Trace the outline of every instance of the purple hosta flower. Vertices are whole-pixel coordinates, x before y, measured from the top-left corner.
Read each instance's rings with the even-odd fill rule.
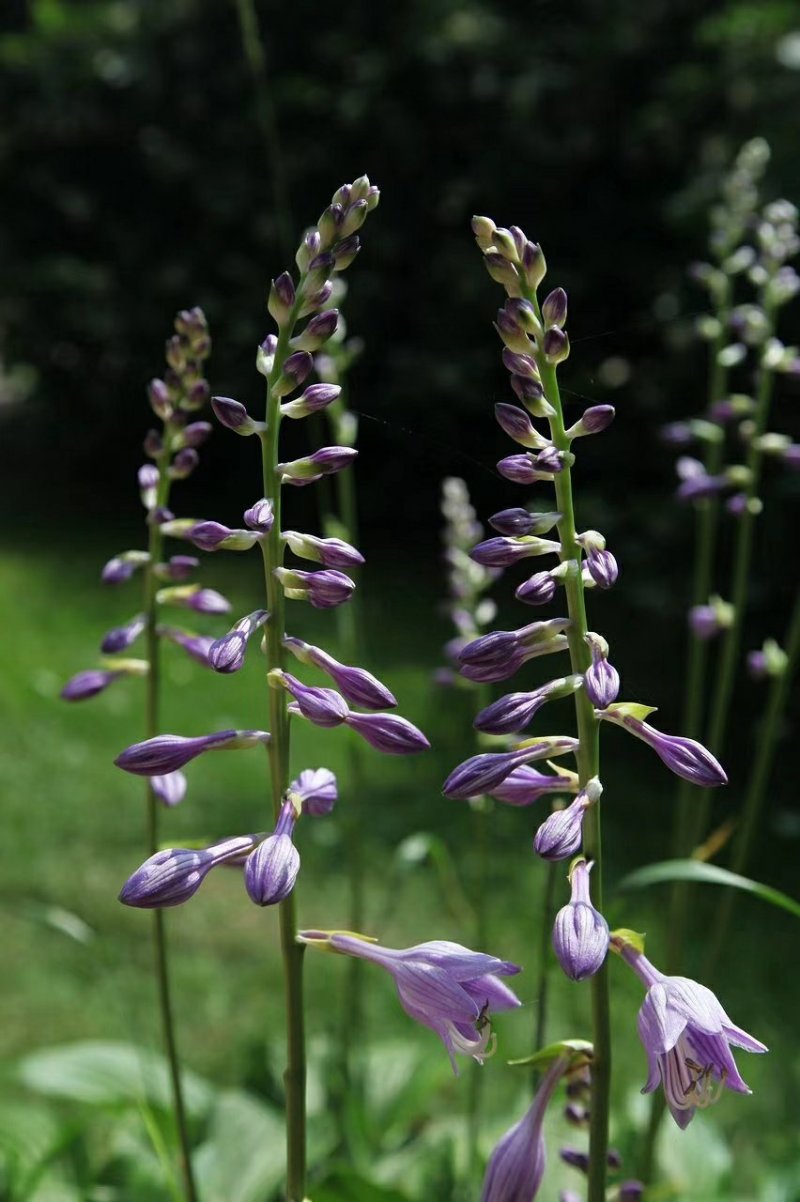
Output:
[[[175,480],[182,480],[188,478],[199,464],[199,456],[196,450],[192,447],[183,447],[177,454],[168,470],[169,478]]]
[[[537,1194],[544,1174],[546,1159],[543,1125],[546,1109],[557,1084],[566,1071],[569,1062],[567,1056],[556,1058],[546,1073],[529,1108],[523,1117],[503,1135],[491,1154],[483,1184],[481,1202],[532,1202]]]
[[[211,397],[211,407],[222,425],[240,435],[244,436],[253,435],[264,428],[264,424],[251,419],[244,405],[230,398],[222,397]]]
[[[750,510],[752,504],[758,508],[753,512],[760,512],[760,508],[761,502],[756,498],[750,499],[744,492],[738,492],[729,497],[725,502],[725,510],[736,518],[740,518]]]
[[[461,674],[468,679],[483,683],[497,682],[507,679],[514,674],[521,665],[531,658],[562,649],[567,644],[562,633],[570,626],[569,619],[554,619],[548,621],[531,623],[515,631],[497,631],[484,635],[462,647],[457,656],[460,666]]]
[[[332,336],[336,331],[339,319],[339,311],[335,308],[314,315],[300,334],[291,339],[290,344],[292,350],[304,349],[310,352],[314,352],[321,348]],[[317,387],[312,384],[311,388]]]
[[[540,797],[548,793],[574,792],[576,787],[574,782],[578,779],[572,773],[543,774],[526,765],[514,769],[499,785],[492,790],[492,796],[497,800],[513,806],[526,806],[532,804]]]
[[[195,524],[187,533],[188,539],[196,546],[208,552],[216,551],[221,549],[232,550],[247,550],[254,546],[260,537],[260,533],[250,529],[232,529],[220,523],[213,521],[203,521]]]
[[[533,841],[534,851],[544,859],[555,861],[569,858],[581,849],[583,822],[586,810],[599,799],[602,792],[602,786],[597,778],[592,778],[565,809],[554,810],[538,829]]]
[[[209,871],[215,866],[238,856],[253,847],[254,839],[248,835],[223,840],[202,850],[178,848],[159,851],[146,860],[128,880],[119,895],[119,900],[124,904],[139,908],[161,908],[181,904],[189,899],[199,888]]]
[[[138,480],[142,504],[147,510],[151,510],[155,507],[157,500],[157,492],[160,478],[158,468],[152,464],[146,464],[138,469]]]
[[[528,414],[517,406],[501,403],[495,405],[495,416],[498,423],[506,434],[521,445],[529,449],[538,450],[543,450],[551,445],[550,440],[544,436],[534,427]]]
[[[495,537],[479,543],[469,554],[472,559],[483,566],[492,567],[504,567],[512,565],[525,558],[549,554],[558,554],[561,548],[558,542],[533,536],[515,537]]]
[[[729,480],[725,475],[711,476],[707,473],[702,463],[695,459],[684,456],[677,461],[676,470],[681,481],[676,494],[678,499],[684,501],[700,500],[717,495],[729,487]]]
[[[555,595],[557,588],[557,580],[550,571],[541,571],[533,575],[516,588],[514,597],[525,603],[538,606],[548,603]]]
[[[645,1186],[643,1182],[633,1179],[620,1183],[618,1195],[619,1202],[640,1202],[645,1193]]]
[[[285,647],[302,663],[315,666],[329,675],[335,682],[339,690],[350,704],[369,710],[377,710],[396,707],[397,703],[396,698],[385,685],[369,672],[363,669],[342,664],[320,648],[306,643],[301,639],[286,635],[283,641]]]
[[[351,711],[346,719],[346,724],[357,732],[372,746],[383,753],[401,755],[418,753],[430,748],[430,743],[424,734],[408,720],[397,715],[381,713],[359,713]]]
[[[212,643],[208,652],[208,662],[215,671],[228,674],[238,671],[243,665],[249,639],[268,621],[269,613],[264,610],[256,610],[239,620],[229,632]]]
[[[561,966],[566,975],[573,980],[580,981],[595,974],[601,967],[608,953],[610,937],[607,921],[592,904],[589,887],[589,873],[592,866],[581,858],[573,866],[570,873],[571,901],[557,913],[554,925],[552,939],[554,950]]]
[[[557,287],[551,291],[542,303],[541,310],[542,318],[546,328],[553,326],[563,327],[566,321],[567,313],[567,294],[563,288]]]
[[[327,568],[345,568],[358,566],[364,563],[364,558],[358,550],[340,538],[323,538],[293,531],[285,531],[280,535],[296,556],[321,563]]]
[[[268,534],[274,524],[274,505],[270,499],[262,498],[244,512],[243,518],[247,526],[262,534]]]
[[[82,671],[73,676],[63,687],[60,695],[63,700],[72,701],[78,701],[88,699],[102,692],[117,679],[126,673],[118,670],[91,669]]]
[[[274,572],[283,587],[286,596],[291,599],[308,600],[313,607],[323,609],[335,607],[350,600],[356,584],[346,575],[336,570],[328,569],[312,572],[282,568],[275,568]]]
[[[695,637],[704,641],[709,640],[717,635],[721,629],[714,606],[708,604],[695,605],[689,610],[688,619],[690,628]]]
[[[303,383],[313,368],[313,358],[307,351],[298,351],[289,356],[284,362],[279,379],[272,386],[273,396],[280,397],[285,396]]]
[[[159,590],[155,598],[159,604],[174,605],[190,609],[195,612],[207,614],[221,614],[231,612],[231,604],[225,597],[215,590],[192,585]]]
[[[269,743],[270,735],[264,731],[226,730],[203,736],[187,737],[170,734],[160,735],[128,747],[114,761],[117,766],[130,773],[145,776],[163,775],[175,771],[204,752],[216,750],[234,750]]]
[[[289,785],[288,796],[302,812],[315,816],[325,815],[331,812],[338,798],[337,781],[334,773],[327,769],[321,768],[316,770],[306,769]]]
[[[569,1124],[575,1127],[584,1128],[589,1125],[590,1113],[588,1108],[577,1102],[568,1102],[563,1112],[564,1117]]]
[[[323,476],[336,473],[350,466],[358,453],[354,448],[339,446],[323,447],[306,457],[278,465],[277,470],[280,474],[283,483],[301,486],[313,483]]]
[[[172,807],[180,803],[184,798],[187,787],[187,781],[185,775],[177,770],[166,774],[150,777],[150,787],[157,798],[166,806]]]
[[[117,584],[128,580],[138,568],[143,566],[149,562],[149,553],[141,551],[129,551],[114,557],[106,563],[102,570],[101,577],[102,582],[106,584]]]
[[[154,377],[147,386],[148,399],[154,413],[163,421],[169,420],[173,414],[173,407],[171,402],[170,391],[165,381]]]
[[[571,427],[566,432],[567,437],[571,439],[599,433],[606,429],[615,418],[615,408],[610,405],[597,405],[587,408],[581,418]]]
[[[341,391],[341,387],[336,385],[324,383],[318,383],[308,387],[300,396],[282,405],[281,412],[284,417],[299,419],[323,409],[339,398]]]
[[[489,518],[489,524],[502,535],[514,537],[546,533],[561,521],[562,515],[556,512],[546,513],[530,512],[522,508],[511,508],[496,513]]]
[[[297,815],[294,803],[290,800],[284,802],[273,833],[263,840],[247,858],[244,868],[245,887],[252,901],[261,906],[273,905],[282,901],[289,895],[294,887],[300,867],[300,856],[291,839]]]
[[[584,688],[593,705],[604,708],[615,701],[619,692],[620,680],[618,672],[608,661],[608,643],[603,637],[592,632],[588,632],[585,639],[591,651],[592,663],[584,675]]]
[[[505,478],[515,483],[528,485],[540,480],[549,478],[546,473],[536,470],[532,457],[527,454],[515,454],[504,458],[497,463],[497,470]]]
[[[312,942],[324,942],[337,951],[377,963],[391,973],[395,981],[401,1005],[412,1018],[430,1028],[442,1039],[457,1074],[456,1053],[471,1056],[480,1063],[494,1051],[489,1015],[494,1012],[514,1008],[521,1004],[516,995],[498,978],[519,973],[519,966],[447,941],[432,941],[402,950],[383,947],[346,934],[324,934],[320,932],[300,932],[300,938]]]
[[[154,569],[155,575],[162,580],[176,582],[187,580],[191,573],[199,567],[199,561],[195,556],[181,555],[171,556],[167,563],[157,564]]]
[[[105,654],[114,654],[126,649],[132,645],[144,630],[146,625],[146,618],[144,614],[137,614],[124,625],[110,630],[103,638],[100,648]]]
[[[561,1160],[566,1164],[588,1175],[590,1161],[588,1153],[571,1147],[562,1147],[559,1152]],[[620,1154],[616,1149],[610,1148],[607,1153],[607,1165],[613,1169],[620,1169],[622,1162]]]
[[[605,589],[611,588],[618,578],[619,571],[616,559],[605,547],[605,539],[599,532],[591,530],[579,536],[577,540],[587,554],[586,567],[590,578],[598,588]]]
[[[291,713],[298,713],[316,725],[325,728],[330,728],[343,724],[349,715],[349,709],[345,701],[335,690],[305,685],[292,675],[277,669],[269,673],[270,682],[286,689],[295,700],[296,704],[288,706]]]
[[[170,627],[158,627],[158,634],[179,646],[193,659],[204,667],[211,668],[208,657],[214,641],[213,636],[202,636],[186,631]]]
[[[548,737],[538,740],[532,740],[511,751],[495,753],[482,753],[472,757],[458,766],[445,781],[442,790],[443,794],[451,799],[466,800],[487,793],[493,793],[496,787],[502,784],[513,770],[532,761],[577,750],[580,741],[566,737]]]
[[[691,783],[703,788],[717,787],[727,783],[727,775],[713,755],[699,743],[687,737],[668,735],[655,729],[631,711],[633,707],[623,703],[615,703],[603,710],[596,711],[598,717],[611,721],[623,727],[652,747],[670,770]]]
[[[524,730],[529,724],[540,708],[550,700],[567,695],[580,687],[584,678],[578,675],[556,679],[531,692],[519,692],[506,695],[483,709],[474,720],[473,726],[481,732],[493,734],[511,734]]]
[[[534,458],[535,467],[539,470],[554,474],[560,473],[574,462],[574,457],[570,452],[558,450],[555,446],[549,446],[538,453]]]
[[[175,446],[179,448],[196,448],[202,446],[208,439],[213,431],[211,423],[204,421],[197,421],[188,424],[176,437]]]
[[[515,353],[507,348],[502,351],[502,361],[507,370],[514,376],[539,382],[539,370],[535,360],[532,356]]]
[[[648,989],[638,1016],[638,1029],[648,1060],[648,1077],[642,1092],[652,1092],[662,1083],[668,1106],[678,1126],[686,1128],[698,1107],[703,1109],[718,1100],[724,1087],[739,1093],[751,1093],[739,1073],[730,1046],[753,1052],[766,1052],[766,1046],[732,1023],[713,992],[695,981],[679,976],[667,976],[656,969],[642,953],[627,942],[618,949]]]

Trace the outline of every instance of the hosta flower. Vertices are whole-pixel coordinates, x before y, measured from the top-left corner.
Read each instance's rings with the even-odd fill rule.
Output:
[[[288,794],[304,812],[316,816],[330,813],[336,802],[338,794],[336,777],[329,769],[322,768],[314,770],[310,769],[303,770],[296,779],[292,781],[289,787]]]
[[[447,1049],[453,1068],[457,1074],[456,1053],[471,1056],[480,1063],[493,1052],[493,1040],[488,1016],[493,1012],[514,1008],[521,1004],[515,994],[499,978],[520,972],[518,966],[487,954],[474,952],[458,944],[446,941],[432,941],[401,950],[387,948],[350,935],[308,931],[300,933],[300,938],[308,942],[323,943],[340,952],[375,962],[388,971],[394,978],[401,1004],[412,1018],[435,1031]]]
[[[283,803],[274,831],[259,843],[246,859],[244,867],[245,887],[251,899],[259,906],[273,905],[285,899],[293,889],[300,867],[300,856],[293,843],[292,838],[297,812],[292,801]]]
[[[489,1159],[480,1202],[531,1202],[537,1195],[545,1171],[546,1153],[542,1128],[547,1106],[557,1084],[568,1066],[568,1057],[558,1057],[548,1069],[527,1112],[517,1123],[508,1130],[495,1147]]]
[[[582,859],[575,863],[570,874],[571,901],[559,911],[555,920],[552,938],[555,953],[565,974],[573,980],[580,981],[595,974],[601,967],[608,952],[610,936],[607,921],[592,904],[589,887],[589,874],[591,865]]]
[[[620,949],[623,957],[647,987],[647,994],[638,1015],[638,1029],[648,1060],[648,1077],[642,1092],[648,1093],[663,1085],[666,1100],[675,1121],[683,1129],[689,1124],[697,1108],[705,1108],[718,1100],[724,1088],[746,1094],[751,1092],[739,1073],[730,1048],[738,1047],[750,1052],[767,1052],[766,1046],[733,1023],[712,991],[691,979],[663,974],[637,949],[625,942]]]
[[[199,888],[209,871],[218,864],[239,857],[253,847],[254,839],[248,835],[224,840],[205,849],[167,849],[156,853],[147,859],[128,880],[118,897],[124,904],[139,908],[161,908],[180,904],[188,900]]]
[[[254,731],[226,730],[203,736],[189,737],[170,734],[160,735],[130,746],[115,759],[115,764],[124,770],[137,775],[150,776],[163,775],[177,770],[202,753],[212,750],[233,750],[269,742],[270,736],[268,732]]]

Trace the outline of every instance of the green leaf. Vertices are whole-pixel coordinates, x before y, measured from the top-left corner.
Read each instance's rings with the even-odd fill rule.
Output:
[[[652,885],[676,881],[714,884],[732,887],[751,894],[800,918],[800,903],[778,890],[735,873],[719,866],[692,859],[657,862],[637,870],[625,877],[617,887],[622,890],[647,887]]]
[[[579,1039],[567,1039],[552,1044],[526,1057],[507,1062],[513,1066],[535,1066],[543,1068],[548,1066],[560,1057],[568,1054],[571,1058],[571,1067],[576,1067],[582,1063],[589,1063],[593,1053],[593,1046],[590,1042]]]
[[[202,1202],[262,1202],[276,1191],[283,1178],[285,1169],[285,1135],[283,1117],[256,1098],[240,1091],[227,1091],[219,1095],[212,1112],[209,1138],[197,1150],[194,1161]]]
[[[384,1186],[368,1180],[352,1171],[344,1169],[335,1173],[325,1181],[313,1189],[313,1202],[340,1202],[344,1197],[350,1202],[411,1202],[407,1194],[399,1192],[391,1187]]]
[[[130,1044],[119,1042],[86,1041],[37,1051],[20,1062],[18,1071],[21,1082],[29,1088],[45,1095],[92,1105],[140,1106],[143,1102],[166,1111],[172,1107],[169,1073],[165,1059],[157,1054]],[[191,1116],[203,1117],[210,1107],[213,1095],[211,1087],[200,1077],[184,1070],[182,1074],[186,1107]]]

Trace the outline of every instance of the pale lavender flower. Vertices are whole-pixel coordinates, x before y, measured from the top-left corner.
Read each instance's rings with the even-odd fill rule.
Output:
[[[216,672],[229,674],[238,671],[243,665],[248,643],[251,637],[267,622],[269,615],[266,610],[257,610],[240,619],[228,633],[212,643],[208,652],[208,663]]]
[[[596,549],[589,547],[587,554],[587,565],[588,571],[598,588],[605,589],[611,588],[618,578],[619,572],[617,561],[611,552],[605,549]]]
[[[113,629],[106,633],[99,648],[106,654],[114,654],[126,649],[132,645],[144,630],[146,625],[146,618],[144,614],[137,614],[124,625]]]
[[[608,924],[600,912],[592,905],[589,886],[589,873],[592,865],[581,859],[573,867],[570,874],[571,901],[557,913],[554,925],[552,939],[554,950],[561,966],[566,975],[573,980],[580,981],[595,974],[602,966],[608,952],[610,938]]]
[[[247,526],[263,534],[268,534],[274,524],[274,505],[270,499],[262,498],[244,512],[243,518]]]
[[[289,895],[294,887],[300,867],[300,856],[292,841],[293,831],[297,815],[293,802],[288,801],[283,804],[273,833],[259,843],[246,859],[244,869],[245,887],[251,899],[259,906],[272,905],[282,901]]]
[[[188,737],[170,734],[159,735],[128,747],[114,761],[117,766],[130,773],[146,776],[163,775],[177,770],[202,753],[213,750],[233,750],[268,743],[271,736],[266,732],[232,729],[196,737]]]
[[[506,780],[513,770],[532,761],[577,750],[580,742],[570,737],[554,738],[540,740],[512,751],[495,753],[484,753],[471,757],[454,769],[445,782],[442,789],[443,794],[451,799],[466,800],[487,793],[491,793]]]
[[[350,600],[355,587],[354,582],[343,573],[332,569],[327,569],[311,572],[279,567],[273,570],[283,587],[288,598],[308,600],[313,607],[323,609],[332,608]]]
[[[529,1108],[523,1117],[503,1135],[491,1154],[483,1184],[481,1202],[532,1202],[539,1190],[545,1170],[546,1156],[543,1127],[546,1110],[556,1086],[567,1069],[568,1057],[559,1057],[552,1064],[545,1075]]]
[[[309,769],[303,770],[296,779],[291,782],[288,792],[289,796],[304,812],[314,816],[321,816],[331,812],[338,798],[337,780],[334,773],[324,767],[316,770]]]
[[[199,613],[210,614],[223,614],[231,611],[231,603],[217,591],[209,588],[200,588],[188,595],[183,603],[187,607]]]
[[[78,701],[88,699],[99,694],[117,679],[124,674],[120,671],[97,669],[90,669],[75,674],[63,687],[60,695],[63,700],[72,701]]]
[[[505,780],[491,790],[491,795],[497,800],[513,806],[526,806],[532,804],[547,793],[573,792],[574,788],[571,777],[560,774],[543,774],[526,765],[522,765],[511,772]]]
[[[457,1053],[471,1056],[480,1063],[493,1051],[490,1023],[485,1019],[493,1012],[514,1008],[521,1004],[518,998],[499,978],[520,972],[518,966],[487,954],[474,952],[460,945],[446,941],[433,941],[402,950],[388,948],[345,934],[325,934],[311,931],[300,933],[300,938],[310,942],[324,941],[337,951],[371,961],[386,969],[394,978],[401,1004],[412,1018],[430,1028],[440,1037],[448,1052],[454,1072],[458,1072],[455,1057]]]
[[[150,776],[150,787],[157,798],[166,806],[172,807],[180,803],[184,798],[187,787],[187,781],[185,775],[177,770],[164,775]]]
[[[106,584],[117,584],[129,580],[136,570],[149,562],[149,556],[147,552],[130,551],[114,557],[106,563],[102,570],[101,577],[102,582]]]
[[[413,754],[429,749],[430,743],[423,733],[408,720],[397,715],[381,713],[358,713],[351,711],[345,720],[346,724],[357,732],[372,746],[383,753],[400,755]]]
[[[228,838],[203,850],[178,848],[159,851],[147,859],[128,880],[118,897],[124,904],[139,908],[162,908],[180,904],[188,900],[199,888],[209,871],[217,865],[242,854],[253,846],[254,838],[247,836]]]
[[[702,788],[718,787],[727,783],[727,775],[713,755],[697,741],[686,737],[668,735],[654,728],[646,722],[625,711],[626,707],[613,705],[605,709],[596,711],[598,717],[622,726],[651,747],[670,770],[680,777]]]
[[[326,673],[332,678],[343,695],[350,704],[366,709],[375,710],[395,707],[398,703],[390,690],[371,673],[361,668],[342,664],[322,649],[306,643],[301,639],[287,635],[283,641],[285,646],[300,662],[317,667]]]
[[[731,1051],[731,1046],[758,1053],[767,1051],[766,1046],[733,1024],[712,991],[689,978],[663,975],[640,951],[625,943],[620,949],[623,957],[647,987],[647,993],[638,1017],[638,1029],[648,1060],[648,1077],[642,1092],[649,1093],[662,1084],[668,1106],[678,1126],[685,1129],[698,1108],[705,1108],[718,1100],[724,1088],[746,1094],[751,1092],[739,1073]]]

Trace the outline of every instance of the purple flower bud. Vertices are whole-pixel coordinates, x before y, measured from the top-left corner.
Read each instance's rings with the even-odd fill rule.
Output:
[[[512,374],[510,382],[513,391],[520,401],[527,404],[534,403],[541,400],[544,395],[543,387],[537,378],[531,378],[526,375],[522,375]]]
[[[498,801],[515,806],[528,806],[547,793],[553,792],[558,793],[572,791],[571,778],[565,775],[542,774],[525,764],[512,771],[501,784],[492,789],[492,796]]]
[[[598,588],[605,589],[612,587],[618,578],[619,572],[617,561],[611,552],[604,549],[588,548],[587,569]]]
[[[413,754],[429,749],[429,742],[422,732],[410,722],[400,716],[382,713],[363,713],[350,712],[345,723],[359,734],[372,746],[383,753],[400,755]]]
[[[615,416],[615,408],[610,405],[596,405],[586,409],[580,420],[566,431],[567,437],[574,439],[578,437],[600,433],[611,424]]]
[[[675,421],[662,426],[659,432],[661,440],[667,445],[682,448],[690,446],[695,440],[695,435],[689,422],[685,421]]]
[[[562,515],[558,513],[532,513],[522,508],[511,508],[499,512],[489,517],[489,524],[502,535],[514,537],[546,533],[560,521]]]
[[[209,399],[210,391],[208,383],[201,378],[191,385],[188,389],[181,404],[181,408],[186,411],[189,411],[201,409]]]
[[[251,837],[244,836],[224,840],[204,850],[195,850],[179,848],[160,851],[151,856],[127,881],[118,898],[124,904],[140,908],[161,908],[181,904],[193,896],[210,870],[216,865],[237,856],[254,845]]]
[[[60,695],[63,700],[70,701],[78,701],[88,699],[102,692],[115,680],[125,674],[119,671],[92,669],[79,672],[71,678],[64,686]]]
[[[558,584],[549,571],[537,572],[515,589],[515,597],[519,600],[531,605],[542,605],[547,603],[554,597]]]
[[[270,615],[264,610],[257,610],[239,620],[229,632],[212,643],[208,652],[208,663],[216,672],[228,674],[238,671],[243,665],[248,642],[254,633],[264,625]]]
[[[246,526],[263,534],[267,534],[272,529],[274,522],[274,506],[272,501],[266,498],[262,498],[244,512],[243,516]]]
[[[252,435],[259,429],[259,425],[251,419],[244,405],[239,402],[227,397],[213,396],[211,400],[211,406],[216,416],[222,425],[238,434],[245,436]]]
[[[297,815],[293,803],[289,801],[283,804],[274,832],[260,843],[245,861],[244,874],[245,886],[252,901],[261,906],[271,905],[282,901],[289,895],[294,887],[300,867],[300,858],[292,840],[293,830]]]
[[[793,443],[786,448],[782,455],[782,462],[791,470],[796,470],[800,469],[800,444]]]
[[[214,641],[211,636],[202,636],[169,627],[159,627],[158,631],[159,635],[166,638],[183,649],[188,655],[202,666],[208,668],[212,667],[207,659]]]
[[[557,287],[547,295],[541,306],[542,318],[546,327],[555,326],[563,327],[566,320],[568,303],[567,294],[563,288]]]
[[[295,287],[291,276],[288,272],[284,272],[272,281],[268,301],[268,311],[281,329],[287,324],[293,306],[295,302]]]
[[[181,433],[181,442],[184,447],[195,448],[203,445],[208,439],[213,431],[213,427],[209,422],[203,421],[199,421],[188,424]]]
[[[495,416],[498,423],[505,433],[521,445],[533,449],[542,449],[549,442],[535,428],[527,413],[517,406],[498,402],[495,406]]]
[[[593,705],[604,708],[616,700],[619,691],[620,681],[618,672],[608,661],[608,643],[600,636],[590,632],[584,638],[589,646],[593,662],[584,675],[584,685],[586,693]]]
[[[758,648],[747,653],[746,659],[748,671],[752,678],[758,680],[766,678],[768,674],[767,658],[765,652]]]
[[[143,442],[143,449],[146,455],[155,459],[163,452],[163,442],[161,436],[158,431],[154,429],[149,429]]]
[[[588,1173],[589,1161],[588,1153],[569,1147],[564,1147],[560,1149],[560,1156],[563,1162],[571,1167],[575,1168],[584,1173]]]
[[[165,421],[172,417],[173,409],[170,398],[170,392],[166,384],[163,380],[156,378],[151,380],[147,387],[148,400],[156,416]]]
[[[350,600],[355,587],[354,582],[347,576],[339,571],[326,569],[320,571],[310,572],[277,568],[275,572],[284,589],[286,596],[290,598],[307,600],[316,608],[324,609],[335,607]]]
[[[203,521],[195,524],[187,531],[187,538],[196,546],[205,551],[212,552],[220,549],[233,550],[248,550],[259,540],[260,534],[250,529],[246,530],[236,530],[214,521]]]
[[[562,472],[567,465],[572,462],[571,453],[560,451],[555,446],[549,446],[538,453],[534,458],[533,462],[537,471],[544,471],[555,474]]]
[[[632,1179],[621,1183],[619,1187],[619,1191],[618,1196],[619,1202],[640,1202],[644,1196],[645,1190],[644,1184],[640,1181]]]
[[[303,350],[314,352],[321,348],[335,332],[338,324],[339,312],[336,308],[312,316],[302,332],[291,340],[290,345],[293,350]]]
[[[693,606],[689,611],[688,618],[690,628],[695,637],[704,641],[708,640],[716,636],[722,630],[715,607],[709,604]]]
[[[199,463],[199,457],[197,451],[192,447],[185,447],[179,450],[172,463],[169,469],[169,475],[171,479],[180,480],[188,478],[195,469]]]
[[[526,1114],[503,1135],[490,1156],[481,1194],[481,1202],[532,1202],[539,1190],[545,1170],[546,1152],[542,1129],[547,1107],[556,1086],[566,1070],[568,1063],[567,1057],[559,1057],[549,1068]]]
[[[212,614],[223,614],[231,611],[231,604],[225,597],[215,590],[207,588],[200,588],[188,595],[184,603],[189,608],[199,613]]]
[[[128,747],[114,761],[118,767],[133,774],[145,776],[163,775],[175,771],[205,751],[239,749],[269,742],[270,736],[267,732],[255,731],[226,730],[203,736],[190,737],[168,734],[157,736]]]
[[[693,784],[703,788],[717,787],[727,783],[727,777],[721,766],[712,754],[698,742],[687,737],[667,735],[630,713],[625,705],[619,704],[597,712],[598,717],[622,726],[651,747],[672,772]]]
[[[341,393],[341,386],[325,383],[319,383],[310,386],[298,397],[281,406],[281,413],[286,417],[298,419],[325,408],[337,399]]]
[[[568,335],[559,326],[553,326],[546,331],[542,340],[542,351],[547,362],[551,364],[558,364],[567,359],[570,351]]]
[[[138,568],[149,562],[149,556],[147,552],[131,551],[118,556],[114,557],[106,563],[101,572],[101,581],[106,584],[117,584],[128,580]]]
[[[520,732],[528,726],[539,709],[550,700],[572,691],[580,684],[581,678],[577,676],[568,678],[560,678],[547,684],[532,692],[518,692],[509,694],[497,700],[479,712],[473,724],[476,729],[484,733],[497,734],[508,734]]]
[[[364,558],[356,548],[339,538],[322,538],[293,531],[284,531],[281,536],[296,556],[322,563],[325,567],[344,568],[358,566],[364,563]]]
[[[542,539],[535,536],[526,536],[522,538],[495,537],[477,544],[470,553],[470,558],[483,566],[492,567],[503,567],[510,566],[528,557],[546,554],[558,554],[561,546],[558,542]]]
[[[156,573],[160,579],[176,582],[187,580],[191,573],[199,567],[199,561],[196,557],[184,555],[171,556],[167,563],[157,565]]]
[[[539,370],[534,358],[527,355],[518,354],[505,347],[502,353],[503,364],[513,377],[519,377],[533,381],[539,382]]]
[[[146,625],[146,618],[144,614],[137,614],[124,625],[110,630],[103,638],[100,649],[104,654],[115,654],[130,647],[144,630]]]
[[[348,719],[349,711],[347,704],[337,691],[327,688],[307,686],[291,674],[278,670],[270,674],[291,694],[297,705],[289,706],[290,712],[298,713],[316,725],[325,728],[331,728],[342,724]]]
[[[505,478],[515,483],[528,485],[542,478],[541,473],[536,470],[531,456],[527,454],[515,454],[504,458],[497,463],[497,470]]]
[[[546,273],[546,264],[544,255],[539,245],[530,241],[526,241],[522,256],[522,265],[524,278],[530,288],[536,289],[543,279]]]
[[[566,975],[572,980],[581,981],[595,974],[604,962],[608,951],[610,936],[607,922],[592,904],[589,887],[589,874],[591,866],[581,859],[573,867],[570,875],[571,901],[558,912],[554,925],[552,940],[557,959]]]
[[[715,496],[730,487],[729,479],[724,475],[711,477],[698,460],[684,456],[676,463],[676,468],[681,481],[676,494],[677,498],[682,501],[693,501]]]
[[[304,769],[289,787],[289,794],[296,804],[302,807],[302,811],[313,816],[321,816],[331,812],[338,798],[337,783],[334,773],[327,769],[321,768],[316,770]]]
[[[445,796],[459,800],[467,800],[485,793],[491,793],[504,782],[514,769],[534,760],[576,749],[579,745],[576,739],[562,738],[556,740],[546,739],[513,751],[496,753],[484,753],[471,757],[458,766],[445,781],[442,791]]]
[[[589,1110],[584,1106],[579,1103],[573,1102],[569,1102],[564,1110],[564,1117],[569,1124],[573,1126],[583,1128],[588,1125],[590,1114]]]
[[[138,471],[138,481],[142,503],[146,509],[152,510],[156,503],[159,480],[159,470],[154,464],[144,464]]]
[[[164,775],[150,776],[150,786],[154,795],[166,806],[172,807],[180,803],[184,798],[187,787],[187,781],[185,775],[178,770]]]
[[[342,664],[320,648],[306,643],[292,636],[285,636],[283,641],[285,646],[300,662],[315,666],[328,674],[335,682],[339,690],[350,704],[366,709],[375,710],[395,707],[398,703],[390,690],[368,671],[357,667]]]
[[[585,789],[566,808],[553,811],[538,829],[533,842],[534,851],[544,859],[556,861],[568,858],[580,850],[582,838],[582,829],[585,812],[590,802]]]
[[[461,668],[461,674],[470,680],[482,682],[496,682],[509,678],[527,659],[561,649],[560,635],[569,624],[567,619],[555,619],[548,622],[535,622],[513,631],[496,631],[480,637],[463,646],[457,655]]]
[[[273,386],[272,392],[277,398],[285,395],[301,385],[313,369],[313,359],[308,351],[298,351],[287,357],[283,365],[281,376]]]
[[[749,500],[746,493],[740,492],[728,498],[725,503],[725,508],[728,513],[737,518],[743,517],[749,508]]]
[[[303,485],[313,483],[324,475],[336,473],[349,466],[357,456],[358,452],[354,448],[337,446],[323,448],[304,458],[278,465],[277,469],[284,483]]]

